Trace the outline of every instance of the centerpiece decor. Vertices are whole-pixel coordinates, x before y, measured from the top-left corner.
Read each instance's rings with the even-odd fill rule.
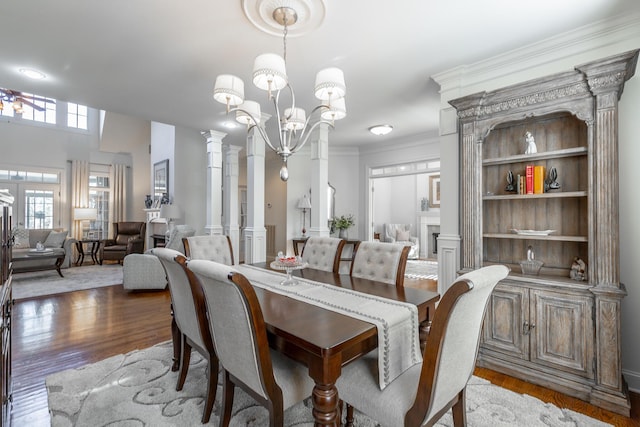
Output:
[[[339,238],[344,238],[344,239],[348,238],[348,234],[347,230],[351,227],[355,225],[355,221],[353,215],[351,214],[347,216],[343,215],[336,217],[332,220],[332,228],[339,229]]]

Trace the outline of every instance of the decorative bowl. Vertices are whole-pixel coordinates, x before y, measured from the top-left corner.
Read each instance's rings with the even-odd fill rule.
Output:
[[[543,261],[535,260],[524,260],[519,262],[520,266],[521,266],[522,274],[527,275],[538,275],[540,270],[544,263]]]

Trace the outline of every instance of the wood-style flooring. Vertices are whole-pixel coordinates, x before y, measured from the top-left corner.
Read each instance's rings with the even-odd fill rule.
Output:
[[[126,293],[120,285],[108,287],[16,301],[13,314],[13,398],[12,425],[16,427],[50,426],[46,392],[44,381],[47,375],[62,370],[79,367],[115,355],[150,346],[170,339],[170,298],[168,291],[154,292]],[[517,392],[530,394],[544,401],[574,410],[617,426],[640,426],[640,398],[636,393],[632,397],[632,419],[623,417],[601,409],[580,400],[485,369],[477,369],[476,374],[494,383]],[[434,290],[436,285],[432,280],[406,280],[404,285]]]

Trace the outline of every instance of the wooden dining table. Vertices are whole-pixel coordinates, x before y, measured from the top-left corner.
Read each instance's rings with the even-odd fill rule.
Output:
[[[316,382],[312,392],[313,415],[316,426],[340,426],[339,393],[335,385],[343,366],[377,348],[378,344],[378,333],[375,325],[361,320],[260,288],[254,287],[259,300],[267,329],[270,347],[307,366],[310,377]],[[379,282],[306,268],[292,272],[295,276],[390,299],[414,304],[418,309],[418,315],[421,326],[420,335],[421,347],[426,340],[430,320],[440,297],[438,293],[414,288],[398,287]],[[269,265],[265,263],[252,264],[261,268],[270,269]]]

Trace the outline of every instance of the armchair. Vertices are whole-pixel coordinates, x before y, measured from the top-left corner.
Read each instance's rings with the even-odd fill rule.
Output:
[[[114,230],[114,239],[105,239],[102,250],[102,260],[115,260],[122,263],[126,255],[133,253],[144,253],[144,242],[146,226],[146,222],[119,222],[113,224]]]
[[[410,247],[408,259],[417,259],[419,256],[419,238],[411,235],[411,224],[385,224],[384,229],[385,230],[384,241],[386,242],[403,244]]]

